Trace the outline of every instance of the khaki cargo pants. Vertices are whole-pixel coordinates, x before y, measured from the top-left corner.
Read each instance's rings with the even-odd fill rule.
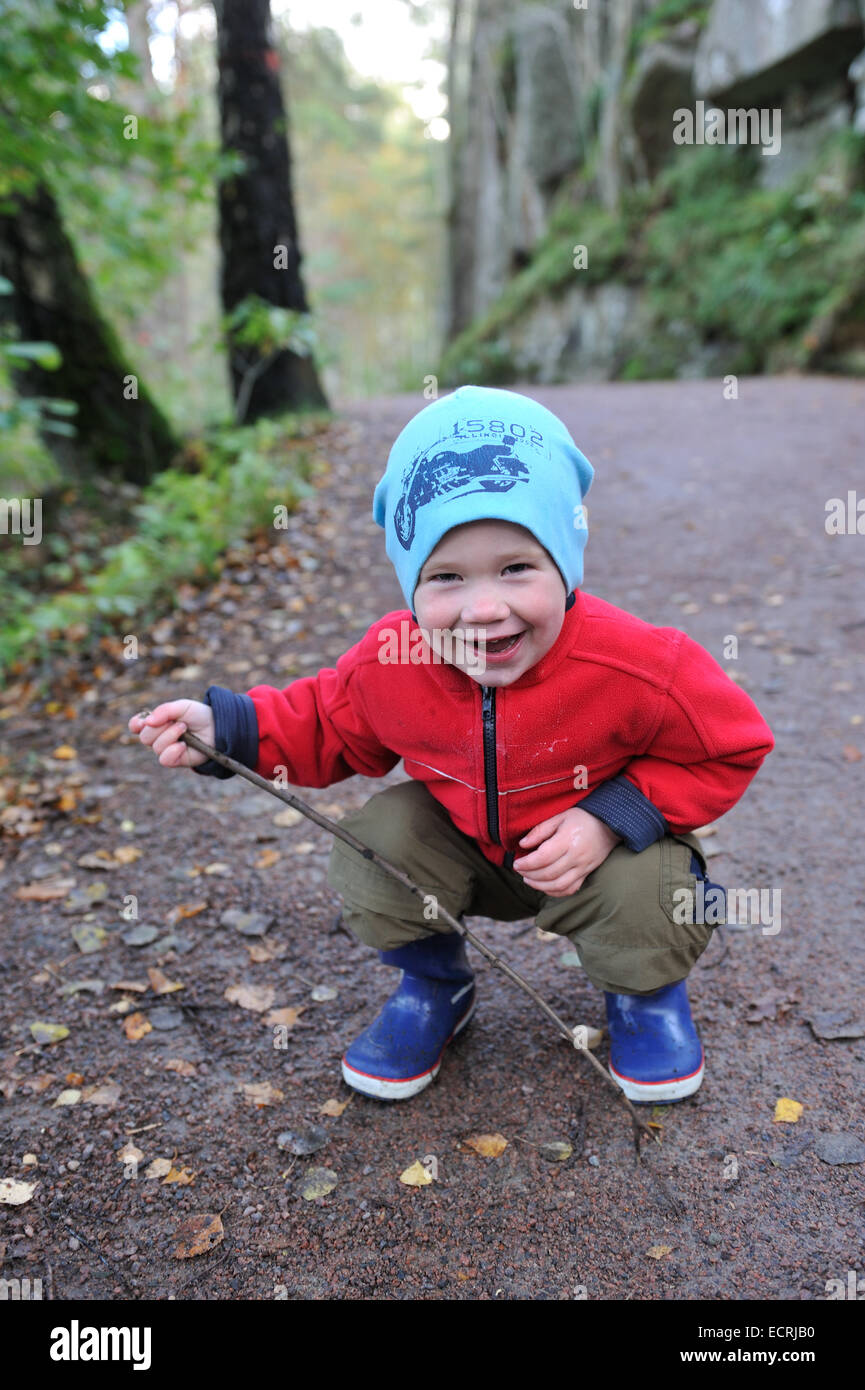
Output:
[[[515,870],[493,865],[482,853],[474,840],[457,829],[446,811],[419,781],[409,780],[374,794],[360,811],[344,818],[341,825],[409,876],[425,894],[431,894],[457,919],[466,914],[510,922],[533,917],[538,927],[567,937],[577,952],[588,977],[599,990],[642,995],[685,978],[708,944],[715,926],[709,911],[707,924],[676,921],[684,914],[674,894],[682,888],[694,892],[697,879],[690,869],[692,849],[706,874],[706,862],[694,834],[668,836],[638,854],[618,843],[600,867],[589,874],[575,894],[556,898],[529,887]],[[335,838],[329,862],[328,882],[344,898],[343,921],[362,942],[380,950],[391,950],[437,931],[450,930],[445,923],[424,918],[425,903],[347,844]]]

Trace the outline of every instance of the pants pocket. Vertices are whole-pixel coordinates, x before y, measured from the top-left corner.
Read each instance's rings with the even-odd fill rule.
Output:
[[[692,849],[704,867],[704,859],[688,841],[671,836],[665,836],[660,843],[659,870],[659,904],[670,922],[679,925],[694,921],[697,896],[697,877],[691,870]]]

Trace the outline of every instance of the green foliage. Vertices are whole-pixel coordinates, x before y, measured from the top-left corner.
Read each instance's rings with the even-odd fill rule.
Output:
[[[0,632],[0,672],[17,659],[26,659],[37,643],[42,654],[50,647],[62,651],[88,631],[95,633],[109,626],[109,618],[136,616],[171,602],[179,583],[213,576],[222,551],[252,531],[273,526],[275,506],[293,509],[301,497],[310,493],[315,458],[303,442],[324,419],[316,416],[283,416],[279,421],[261,420],[252,427],[215,431],[209,440],[190,446],[189,456],[200,466],[196,473],[166,469],[154,479],[131,510],[135,528],[115,545],[102,545],[99,567],[83,574],[77,532],[74,555],[62,536],[45,535],[42,542],[57,559],[42,565],[36,589],[2,582],[10,597]],[[77,591],[64,589],[45,599],[45,577],[65,582],[74,573]]]
[[[47,371],[56,370],[61,362],[60,352],[54,344],[45,342],[25,342],[16,338],[6,314],[0,317],[0,492],[6,496],[9,482],[16,488],[27,477],[40,482],[56,477],[56,469],[50,466],[39,436],[44,433],[73,436],[76,430],[68,419],[77,413],[77,405],[71,401],[40,396],[20,396],[15,392],[12,373],[26,371],[28,364],[35,363]],[[0,276],[0,299],[11,295],[14,286],[4,277]]]
[[[653,42],[664,38],[668,30],[686,19],[695,20],[701,29],[707,22],[711,7],[709,0],[661,0],[658,4],[633,27],[629,41],[629,60],[633,61],[642,48]]]

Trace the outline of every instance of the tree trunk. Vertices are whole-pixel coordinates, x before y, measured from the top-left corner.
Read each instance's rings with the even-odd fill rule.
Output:
[[[139,382],[125,358],[113,330],[101,317],[62,221],[55,198],[46,184],[40,184],[30,195],[14,199],[14,211],[0,211],[0,272],[14,285],[14,292],[6,302],[23,341],[47,341],[56,345],[64,360],[57,371],[47,371],[34,364],[16,375],[16,386],[22,394],[70,399],[76,403],[74,454],[81,448],[83,466],[103,472],[118,471],[125,480],[142,485],[170,463],[179,446],[166,420]],[[59,445],[57,435],[45,433],[46,445],[68,459],[69,441]]]
[[[294,210],[286,115],[279,83],[279,60],[271,41],[270,0],[215,0],[218,32],[218,93],[223,150],[241,153],[246,169],[222,181],[219,192],[222,303],[226,315],[251,294],[275,306],[307,313],[308,307],[300,271],[301,256]],[[264,359],[254,347],[242,347],[232,336],[229,342],[229,361],[232,391],[239,415],[245,422],[291,410],[328,406],[312,358],[284,349]]]

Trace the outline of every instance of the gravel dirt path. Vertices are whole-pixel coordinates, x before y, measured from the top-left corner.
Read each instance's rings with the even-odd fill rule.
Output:
[[[480,1000],[473,1024],[447,1052],[436,1084],[408,1103],[387,1105],[353,1094],[340,1080],[340,1054],[393,988],[395,977],[339,925],[340,901],[325,881],[330,836],[309,822],[275,825],[278,803],[247,783],[164,770],[125,728],[135,710],[219,684],[241,691],[263,682],[279,686],[334,662],[383,612],[404,606],[370,504],[395,433],[425,402],[412,396],[348,404],[318,445],[327,464],[288,529],[231,553],[217,583],[183,592],[181,608],[138,633],[139,660],[126,661],[120,640],[54,682],[47,705],[19,682],[3,695],[6,804],[0,852],[2,1070],[0,1074],[0,1177],[38,1185],[23,1205],[0,1205],[0,1275],[41,1277],[53,1299],[826,1299],[827,1281],[865,1273],[863,1082],[865,1067],[862,863],[852,843],[865,803],[865,536],[826,534],[826,501],[864,487],[865,383],[833,378],[742,379],[733,402],[714,381],[522,388],[561,415],[595,467],[584,587],[653,623],[681,627],[730,668],[770,722],[777,744],[743,800],[705,840],[715,880],[781,892],[780,931],[751,927],[719,933],[690,976],[691,1005],[706,1048],[706,1080],[694,1098],[650,1112],[659,1140],[635,1167],[630,1123],[615,1098],[520,992],[475,954]],[[532,924],[468,919],[570,1022],[603,1025],[603,1000],[578,969],[559,963],[568,942],[540,940]],[[403,774],[401,766],[382,781],[359,778],[298,795],[335,818]],[[179,1258],[190,1217],[219,1217],[222,1228],[208,1254]],[[498,1158],[474,1153],[465,1139],[497,1131],[509,1141]],[[419,1158],[439,1175],[424,1188],[402,1185],[399,1175]],[[245,935],[227,910],[261,914],[265,935]],[[325,1196],[303,1195],[314,1168],[336,1175]],[[59,1042],[34,1042],[35,1020],[69,1028]],[[783,1096],[803,1106],[795,1124],[772,1119]],[[229,986],[252,986],[255,1010],[225,998]],[[573,1147],[565,1162],[548,1161],[541,1146],[555,1140]],[[71,932],[102,928],[85,954]],[[739,637],[738,659],[724,658],[728,636]],[[102,882],[103,901],[74,896]],[[120,915],[134,895],[138,920]],[[284,1030],[275,1049],[273,1008]]]

